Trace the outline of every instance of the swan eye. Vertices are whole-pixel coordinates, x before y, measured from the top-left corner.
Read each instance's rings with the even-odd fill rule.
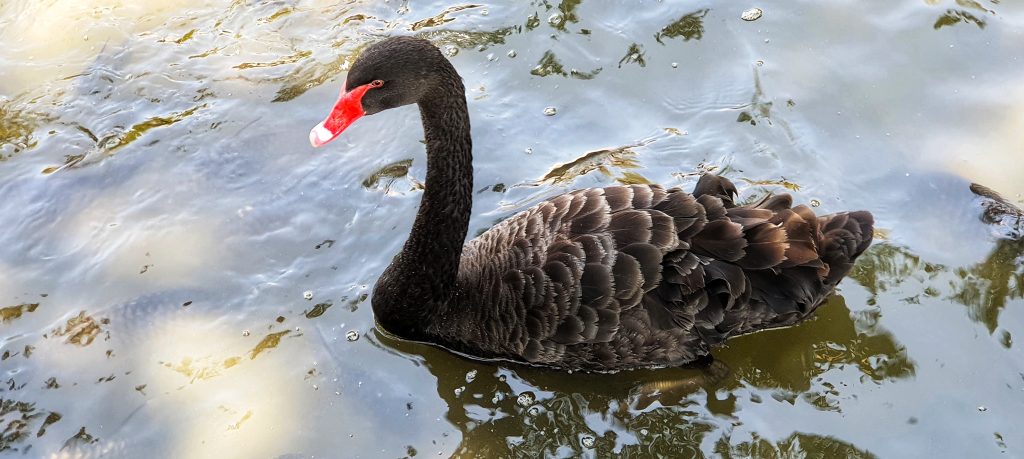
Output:
[[[383,80],[378,80],[380,79],[376,80],[373,80],[370,84],[371,87],[376,88],[382,87],[384,84]]]

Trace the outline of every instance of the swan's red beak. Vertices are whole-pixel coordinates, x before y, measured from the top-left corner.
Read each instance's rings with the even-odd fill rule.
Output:
[[[366,84],[347,91],[343,90],[333,109],[327,118],[312,129],[309,137],[312,147],[319,147],[333,140],[343,132],[350,125],[365,114],[362,104],[362,99],[367,90],[371,88],[371,84]]]

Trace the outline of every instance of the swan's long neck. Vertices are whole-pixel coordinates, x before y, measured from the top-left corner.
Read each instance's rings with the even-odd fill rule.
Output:
[[[426,141],[427,165],[425,189],[417,215],[408,240],[376,285],[373,304],[377,319],[388,331],[410,338],[421,336],[422,329],[438,306],[448,302],[455,292],[457,273],[471,213],[473,184],[472,145],[468,113],[463,86],[458,76],[452,71],[453,77],[445,80],[446,84],[430,94],[419,103]]]
[[[426,141],[427,163],[425,190],[410,236],[401,254],[405,265],[416,269],[407,281],[429,285],[429,299],[446,300],[454,287],[463,245],[467,234],[472,204],[473,173],[470,128],[464,92],[459,82],[457,95],[452,94],[421,102],[420,107]]]

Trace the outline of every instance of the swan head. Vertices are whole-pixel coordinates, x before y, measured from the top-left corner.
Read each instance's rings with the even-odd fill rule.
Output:
[[[394,108],[419,102],[439,87],[446,76],[457,75],[451,65],[439,50],[427,40],[411,37],[393,37],[374,44],[365,49],[352,65],[338,99],[327,118],[310,131],[310,142],[315,147],[319,147],[335,139],[349,126],[364,115],[371,115],[387,109]]]

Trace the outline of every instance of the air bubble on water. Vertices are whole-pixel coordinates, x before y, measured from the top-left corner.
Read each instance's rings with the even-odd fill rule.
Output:
[[[648,430],[644,428],[642,429],[640,429],[639,433],[644,436],[648,435]]]
[[[678,68],[678,63],[676,62],[672,62],[671,65],[672,68]]]
[[[770,43],[770,39],[766,38],[765,40],[764,38],[764,43]]]
[[[508,378],[504,375],[500,375],[498,379],[501,382],[505,382],[507,379]]]
[[[548,22],[549,24],[553,26],[557,26],[562,22],[562,18],[561,14],[557,13],[549,17]]]
[[[527,391],[520,394],[517,398],[517,404],[524,407],[528,407],[534,404],[535,400],[535,395],[531,392]]]
[[[552,106],[548,106],[550,107],[546,107],[543,111],[544,115],[549,116],[553,116],[557,114],[557,108]]]
[[[508,57],[510,58],[514,58],[517,56],[517,52],[514,50],[510,50],[507,54]]]
[[[537,416],[541,413],[541,409],[537,406],[533,406],[528,409],[527,413],[528,415],[533,417]]]
[[[533,150],[530,146],[523,151],[528,155],[533,153]]]
[[[818,207],[822,204],[821,203],[818,199],[811,199],[810,201],[810,205],[813,207]]]
[[[447,45],[444,49],[444,54],[449,57],[453,57],[457,55],[459,51],[459,47],[452,45]]]
[[[244,337],[248,337],[251,334],[249,330],[243,330],[242,332],[242,336]]]
[[[312,300],[314,296],[314,293],[310,290],[308,290],[303,293],[303,295],[304,299],[308,300]]]
[[[478,373],[478,371],[474,369],[467,372],[465,376],[465,379],[467,383],[472,383],[470,382],[474,381]]]
[[[763,13],[762,9],[754,7],[745,11],[741,14],[741,19],[745,21],[754,21],[762,17]]]
[[[762,60],[757,60],[756,63],[757,66],[760,67],[764,65],[764,61]]]
[[[487,9],[483,9],[480,13],[482,16],[486,16],[489,15],[489,11]]]
[[[585,435],[581,437],[581,444],[586,448],[593,448],[595,445],[596,441],[595,437],[594,437],[590,435]]]
[[[984,412],[988,410],[987,406],[981,405],[977,407],[977,410],[980,412]]]
[[[454,395],[457,397],[461,396],[461,395],[465,390],[465,386],[460,386],[462,387],[455,388],[454,391]]]
[[[346,337],[347,341],[353,342],[358,340],[359,338],[359,334],[356,330],[352,330],[346,333]]]
[[[494,53],[489,53],[487,56],[487,60],[489,61],[493,61],[497,60],[497,58]]]

